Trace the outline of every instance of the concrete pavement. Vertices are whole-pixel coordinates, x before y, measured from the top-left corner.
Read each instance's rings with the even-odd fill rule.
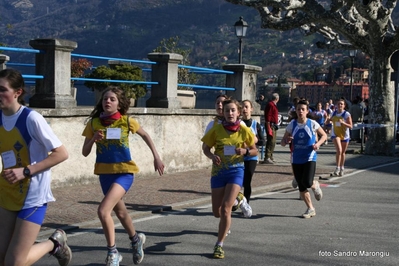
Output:
[[[147,239],[144,247],[145,257],[141,265],[256,265],[307,266],[311,265],[358,266],[372,266],[376,265],[393,266],[399,265],[398,241],[399,237],[398,223],[399,215],[399,178],[399,162],[395,161],[372,169],[357,170],[342,177],[336,177],[321,185],[324,193],[322,201],[313,201],[317,215],[310,219],[304,219],[300,216],[306,210],[305,204],[297,198],[297,191],[288,188],[276,191],[257,192],[251,202],[254,211],[251,219],[243,218],[238,211],[232,214],[231,234],[224,241],[225,260],[212,259],[212,252],[217,236],[218,220],[213,217],[210,203],[181,209],[174,209],[145,217],[133,219],[137,231],[147,234]],[[101,228],[91,227],[68,232],[68,242],[73,252],[73,259],[70,265],[104,265],[106,254],[105,240]],[[124,258],[120,265],[132,265],[132,257],[127,234],[120,224],[116,224],[116,238],[117,248]],[[35,265],[45,266],[57,264],[54,257],[46,256]]]

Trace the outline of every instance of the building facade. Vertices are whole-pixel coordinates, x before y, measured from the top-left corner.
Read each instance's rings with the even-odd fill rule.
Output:
[[[338,81],[331,84],[324,82],[301,82],[296,85],[296,89],[292,90],[292,96],[306,98],[311,104],[315,104],[319,102],[325,103],[330,99],[335,100],[339,98],[344,97],[349,100],[351,92],[351,84],[347,82],[342,82]],[[352,83],[352,98],[358,96],[364,99],[369,99],[369,87],[367,83],[363,82]]]

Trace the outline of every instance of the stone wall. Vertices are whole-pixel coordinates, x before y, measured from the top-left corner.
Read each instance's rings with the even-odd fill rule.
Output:
[[[207,124],[211,121],[215,114],[214,110],[179,109],[173,110],[158,108],[131,108],[129,114],[136,118],[145,131],[150,135],[166,167],[166,173],[180,172],[211,167],[211,161],[203,155],[201,147],[202,143],[200,140]],[[95,158],[95,146],[88,157],[84,157],[81,153],[84,138],[82,134],[86,120],[93,108],[49,109],[32,108],[43,115],[54,131],[66,147],[69,153],[69,159],[53,168],[52,175],[54,187],[94,182],[97,178],[93,173]],[[144,141],[137,135],[130,135],[130,148],[133,159],[141,169],[136,178],[143,178],[157,174],[154,170],[152,153]],[[258,114],[255,118],[259,121]]]

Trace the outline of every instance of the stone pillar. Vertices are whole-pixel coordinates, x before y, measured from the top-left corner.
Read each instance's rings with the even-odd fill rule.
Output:
[[[9,56],[2,54],[0,54],[0,71],[5,69],[7,68],[6,63],[10,60]]]
[[[241,64],[231,64],[223,66],[223,70],[229,71],[233,71],[235,74],[226,74],[226,87],[233,87],[237,90],[233,91],[227,91],[227,94],[233,98],[239,101],[245,100],[249,100],[254,104],[254,108],[257,104],[257,109],[260,109],[260,105],[255,102],[256,98],[257,80],[257,75],[262,69],[261,67],[257,66]]]
[[[178,70],[178,64],[183,60],[183,56],[179,54],[169,53],[148,53],[148,58],[152,61],[158,63],[152,65],[151,81],[159,83],[156,85],[152,85],[151,90],[151,96],[146,102],[146,107],[156,107],[174,109],[178,109],[181,107],[180,103],[177,98]]]
[[[36,79],[36,84],[35,93],[29,101],[29,107],[50,108],[65,108],[76,107],[77,104],[71,89],[71,52],[77,48],[77,43],[73,41],[58,39],[36,39],[30,41],[29,44],[35,49],[41,50],[43,52],[37,54],[35,59],[36,69],[36,75],[43,75],[44,79]]]

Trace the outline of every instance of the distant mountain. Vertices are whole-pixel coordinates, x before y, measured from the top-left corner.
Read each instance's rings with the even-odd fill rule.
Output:
[[[298,30],[283,32],[260,29],[260,18],[255,9],[231,4],[223,0],[118,0],[114,1],[102,0],[5,0],[0,2],[0,42],[8,46],[29,48],[29,40],[39,38],[58,38],[76,41],[79,47],[73,53],[136,59],[147,59],[147,54],[157,47],[162,39],[179,36],[182,47],[192,49],[190,60],[192,65],[214,68],[221,68],[222,64],[238,63],[238,41],[234,32],[234,24],[242,15],[249,26],[247,36],[243,41],[243,63],[257,65],[263,67],[262,75],[266,77],[273,74],[285,74],[286,76],[299,78],[302,72],[312,70],[315,65],[313,60],[299,58],[299,54],[327,53],[314,47],[315,38],[321,38],[317,35],[304,38]],[[29,60],[21,55],[17,60]]]

